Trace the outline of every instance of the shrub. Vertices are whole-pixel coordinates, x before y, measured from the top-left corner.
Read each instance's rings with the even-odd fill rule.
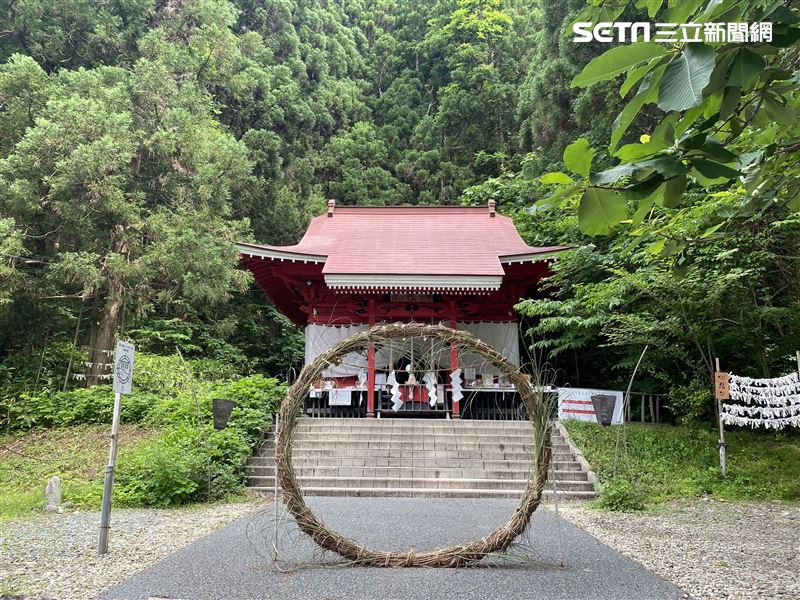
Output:
[[[642,494],[636,491],[634,487],[628,479],[624,478],[617,478],[605,486],[595,502],[594,505],[598,508],[614,511],[628,512],[632,512],[644,510],[645,506]]]
[[[180,446],[170,444],[163,436],[138,448],[134,452],[121,454],[117,470],[115,496],[120,506],[145,506],[164,507],[189,502],[196,498],[201,459],[199,455]]]
[[[669,408],[679,421],[686,424],[697,424],[710,418],[710,409],[713,405],[712,392],[708,380],[700,379],[694,379],[687,385],[677,386],[671,389],[670,394]]]
[[[136,361],[135,386],[138,390],[161,394],[175,394],[187,389],[195,382],[204,382],[230,380],[238,378],[240,374],[235,366],[213,359],[199,358],[182,360],[180,356],[176,354],[163,356],[142,353],[137,355]]]
[[[232,400],[236,403],[227,427],[242,430],[251,443],[255,443],[269,427],[272,414],[277,411],[286,390],[285,384],[273,378],[268,378],[261,375],[255,375],[227,383],[200,383],[195,385],[193,390],[189,388],[172,397],[161,397],[148,413],[144,422],[150,426],[185,425],[210,422],[213,398],[223,398]]]
[[[46,393],[34,395],[24,393],[5,405],[7,417],[7,430],[11,431],[34,428],[57,427],[97,424],[111,424],[114,400],[114,393],[110,385],[102,385],[89,388],[80,388],[64,392]],[[126,423],[137,423],[143,421],[149,412],[161,400],[157,395],[136,390],[133,394],[124,396],[121,406],[121,420]]]
[[[155,440],[140,447],[132,453],[121,458],[118,470],[118,496],[122,505],[163,507],[223,498],[239,491],[245,480],[245,463],[251,449],[243,434],[235,429],[216,431],[209,425],[198,428],[187,426],[176,427],[168,430]]]
[[[229,383],[216,391],[218,398],[225,398],[235,401],[235,406],[231,415],[228,427],[232,427],[243,431],[252,443],[256,443],[270,426],[272,414],[277,412],[286,393],[286,385],[274,378],[268,378],[261,375],[255,375]]]
[[[35,357],[12,356],[0,363],[0,415],[6,432],[42,427],[110,423],[114,396],[110,386],[104,385],[88,388],[77,387],[65,392],[60,392],[71,347],[65,344],[51,344],[42,355]],[[223,386],[238,379],[239,375],[235,367],[214,359],[191,359],[184,362],[178,355],[162,356],[138,353],[136,359],[136,372],[133,394],[124,397],[122,408],[122,422],[140,422],[146,420],[151,409],[158,407],[161,400],[175,399],[191,390],[193,386],[212,392],[215,386]],[[181,414],[197,419],[193,398],[179,397],[172,407],[182,407]],[[73,361],[74,369],[86,358],[74,352]],[[157,418],[152,424],[160,425]]]

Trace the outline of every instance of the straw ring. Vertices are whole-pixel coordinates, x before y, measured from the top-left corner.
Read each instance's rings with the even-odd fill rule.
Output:
[[[417,323],[394,323],[374,327],[355,334],[331,347],[302,369],[299,377],[289,389],[280,409],[280,425],[276,438],[275,457],[284,503],[301,530],[312,538],[321,548],[338,554],[354,564],[363,566],[402,567],[462,567],[479,561],[489,555],[506,550],[526,528],[533,513],[540,504],[547,476],[550,456],[549,437],[550,431],[549,408],[539,392],[519,373],[518,369],[493,348],[468,332],[456,330],[440,325],[429,325]],[[296,480],[292,463],[292,435],[309,389],[329,365],[335,364],[351,352],[359,352],[378,342],[425,336],[454,345],[484,357],[514,385],[526,407],[532,427],[534,451],[529,477],[519,502],[508,522],[487,535],[465,544],[423,552],[393,552],[368,549],[326,527],[306,504],[301,488]]]

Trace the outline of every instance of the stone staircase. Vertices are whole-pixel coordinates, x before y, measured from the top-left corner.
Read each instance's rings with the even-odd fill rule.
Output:
[[[531,462],[532,439],[530,423],[517,421],[444,420],[396,418],[384,419],[300,418],[293,436],[293,464],[304,494],[312,496],[489,497],[518,497],[525,487]],[[557,422],[552,435],[553,467],[546,488],[545,498],[552,498],[554,478],[557,496],[564,499],[592,499],[595,494],[592,475],[580,454],[571,444],[565,432]],[[274,492],[274,441],[270,435],[248,461],[248,487],[259,492]]]

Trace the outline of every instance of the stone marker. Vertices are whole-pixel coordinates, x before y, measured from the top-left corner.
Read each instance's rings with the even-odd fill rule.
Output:
[[[47,483],[45,490],[45,503],[47,507],[52,506],[58,508],[61,504],[62,495],[61,492],[61,484],[60,479],[56,476],[52,476]]]

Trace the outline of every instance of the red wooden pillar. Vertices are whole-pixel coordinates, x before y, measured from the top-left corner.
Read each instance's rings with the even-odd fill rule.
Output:
[[[371,342],[368,349],[368,366],[367,389],[367,418],[375,418],[375,348]],[[369,328],[375,326],[375,300],[371,298],[368,302],[368,306]]]
[[[458,352],[456,343],[452,341],[450,351],[451,369],[451,373],[458,368]],[[455,330],[457,329],[456,310],[455,300],[450,300],[449,307],[450,327]],[[453,419],[460,419],[460,402],[452,401],[452,415]]]

